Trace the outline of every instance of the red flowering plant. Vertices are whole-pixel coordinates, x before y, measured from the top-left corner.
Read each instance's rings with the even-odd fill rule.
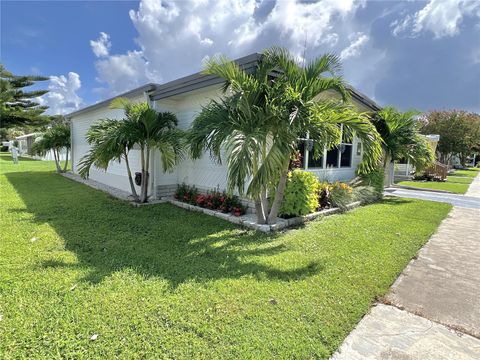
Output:
[[[193,186],[193,187],[183,184],[178,186],[174,196],[177,200],[185,202],[204,208],[221,211],[225,213],[231,213],[236,216],[244,215],[247,209],[243,206],[239,198],[234,195],[229,195],[225,192],[221,192],[217,189],[210,191],[206,194],[199,194],[197,189]]]
[[[198,196],[197,194],[196,201],[196,205],[201,207],[205,207],[205,201],[206,199],[204,195],[199,194]]]
[[[186,202],[188,203],[195,204],[196,202],[196,198],[198,194],[198,190],[193,186],[194,187],[191,187],[183,183],[182,184],[178,186],[176,191],[174,195],[174,198],[180,201]]]

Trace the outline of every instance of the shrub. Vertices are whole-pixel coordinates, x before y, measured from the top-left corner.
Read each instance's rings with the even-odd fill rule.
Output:
[[[284,217],[292,217],[311,213],[317,210],[319,206],[319,200],[318,196],[319,186],[319,181],[315,175],[309,172],[297,169],[289,172],[283,201],[279,214]]]
[[[236,216],[239,216],[245,214],[246,208],[237,196],[233,195],[229,195],[224,192],[221,192],[216,189],[211,191],[208,191],[207,194],[200,194],[194,186],[189,186],[184,183],[178,186],[174,196],[177,200],[208,209],[221,211],[225,213],[231,213]]]
[[[355,201],[359,201],[364,204],[372,203],[373,202],[377,201],[379,197],[379,193],[378,192],[374,187],[370,186],[358,186],[353,188],[353,200]]]
[[[174,195],[175,199],[192,204],[196,204],[196,200],[198,195],[198,190],[193,186],[191,187],[183,183],[182,184],[178,186],[176,191]]]
[[[374,188],[377,193],[377,198],[381,198],[383,197],[384,185],[384,171],[383,167],[379,166],[376,169],[366,174],[361,174],[360,176],[361,182],[363,186],[369,186]]]
[[[347,184],[338,181],[330,185],[330,201],[332,205],[341,209],[342,210],[346,210],[348,205],[353,201],[353,191],[352,187]]]

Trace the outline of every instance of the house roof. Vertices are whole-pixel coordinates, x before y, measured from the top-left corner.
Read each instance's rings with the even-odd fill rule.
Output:
[[[134,89],[115,96],[115,97],[110,98],[94,104],[83,108],[68,114],[64,116],[68,118],[77,115],[93,110],[103,107],[108,104],[114,99],[120,97],[129,97],[137,95],[145,92],[149,92],[155,89],[159,85],[154,83],[150,83],[143,85]]]
[[[157,86],[155,90],[150,95],[152,100],[157,100],[203,88],[208,86],[225,83],[225,80],[214,75],[207,75],[200,72],[171,81],[167,83]],[[254,53],[247,56],[234,60],[240,67],[246,71],[253,71],[261,57],[262,54]]]
[[[166,98],[210,86],[223,83],[225,80],[216,76],[203,74],[202,72],[199,72],[158,86],[150,94],[151,99],[155,101],[161,99]],[[349,90],[353,98],[360,102],[374,111],[380,110],[381,108],[376,102],[364,94],[349,85]],[[254,53],[247,56],[234,60],[242,68],[246,71],[252,71],[260,60],[262,55],[258,53]]]
[[[197,73],[187,76],[162,84],[150,83],[111,98],[92,105],[66,115],[66,117],[70,117],[102,107],[108,104],[116,97],[128,97],[136,95],[140,93],[147,92],[152,101],[186,93],[213,85],[223,84],[225,80],[216,76],[203,74],[201,71]],[[263,55],[258,53],[254,53],[244,57],[234,60],[241,68],[248,72],[253,71]],[[352,97],[374,111],[381,110],[380,106],[367,96],[350,86],[349,87]]]

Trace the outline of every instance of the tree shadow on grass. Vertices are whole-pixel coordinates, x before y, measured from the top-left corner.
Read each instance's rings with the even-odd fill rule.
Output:
[[[313,262],[294,267],[282,264],[282,257],[288,253],[288,248],[276,235],[266,235],[251,231],[247,231],[220,219],[202,214],[191,212],[166,204],[137,207],[113,198],[108,195],[50,172],[16,172],[6,174],[7,179],[13,186],[25,204],[25,208],[10,209],[22,219],[21,213],[32,214],[37,224],[49,223],[64,241],[66,249],[75,253],[78,262],[71,265],[53,257],[36,265],[45,268],[88,268],[88,274],[82,281],[97,283],[113,273],[127,269],[132,270],[143,276],[164,278],[174,288],[187,281],[204,282],[217,279],[253,276],[262,279],[275,279],[286,281],[301,279],[318,273],[324,269],[321,264]]]

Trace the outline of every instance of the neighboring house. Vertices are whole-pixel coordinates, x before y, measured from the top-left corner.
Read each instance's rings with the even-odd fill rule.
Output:
[[[54,160],[53,151],[48,151],[45,156],[39,156],[35,155],[35,156],[30,155],[32,146],[36,138],[42,134],[36,133],[31,133],[29,134],[22,135],[15,138],[18,142],[19,155],[23,157],[28,157],[39,160]],[[65,160],[66,154],[66,150],[60,150],[60,160]]]
[[[395,174],[395,181],[398,181],[412,178],[415,171],[415,166],[408,161],[399,161],[394,164]],[[432,135],[425,135],[425,139],[426,138],[434,154],[436,153],[437,146],[440,139],[440,135],[430,134]]]
[[[155,84],[148,84],[117,96],[129,98],[133,101],[148,101],[151,107],[159,111],[170,111],[176,114],[179,121],[179,128],[187,130],[201,108],[214,98],[222,97],[221,87],[225,81],[215,76],[197,73],[161,85]],[[154,154],[151,160],[151,182],[150,193],[156,197],[172,195],[178,184],[184,183],[195,186],[201,190],[207,190],[215,188],[226,189],[227,171],[226,165],[220,165],[213,162],[208,154],[198,160],[186,159],[170,173],[163,173],[158,154]],[[325,150],[322,158],[314,161],[308,151],[303,148],[303,160],[305,169],[314,173],[320,178],[328,181],[341,180],[347,181],[353,178],[358,165],[362,157],[362,146],[355,137],[351,143],[342,144],[339,149]],[[112,98],[66,115],[71,121],[73,173],[78,173],[79,162],[89,149],[85,136],[89,128],[93,123],[102,118],[121,119],[124,111],[108,109]],[[126,191],[130,190],[124,163],[112,162],[106,171],[93,168],[90,173],[90,178],[94,180]],[[352,103],[360,111],[376,111],[381,108],[371,100],[352,88]],[[236,60],[239,65],[247,71],[253,71],[262,55],[253,54]],[[130,152],[129,159],[133,172],[140,172],[139,151],[134,149]]]

